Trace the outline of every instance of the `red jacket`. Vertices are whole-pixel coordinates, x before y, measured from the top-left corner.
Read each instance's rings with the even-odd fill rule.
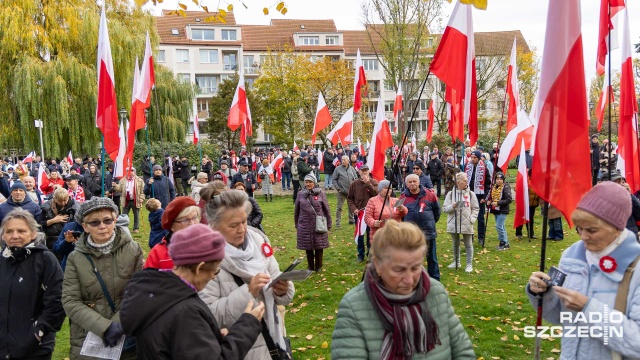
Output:
[[[143,268],[168,269],[173,269],[174,264],[169,255],[168,250],[167,243],[165,239],[164,239],[152,248],[149,254],[147,259],[144,264]]]
[[[64,180],[60,178],[59,178],[55,180],[48,179],[45,183],[41,184],[40,189],[43,193],[43,194],[48,195],[52,193],[53,193],[55,184],[56,185],[58,185],[62,187],[64,186]]]

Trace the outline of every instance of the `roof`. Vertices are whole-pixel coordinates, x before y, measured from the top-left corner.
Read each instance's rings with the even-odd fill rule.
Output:
[[[270,25],[242,25],[243,49],[247,51],[266,51],[271,48],[280,48],[286,46],[293,47],[293,35],[296,33],[336,33],[338,31],[333,20],[312,20],[290,19],[272,19]],[[296,47],[295,50],[320,51],[337,51],[334,49],[328,49],[328,47],[323,47],[317,50],[311,50],[312,46],[305,46],[301,47]],[[341,47],[337,50],[342,51]],[[334,45],[330,48],[336,48]]]
[[[156,25],[161,44],[199,45],[228,46],[240,46],[242,41],[201,41],[188,39],[186,35],[185,28],[190,25],[207,26],[207,25],[226,26],[237,26],[233,12],[229,12],[225,15],[226,23],[222,23],[206,22],[204,19],[210,16],[214,16],[219,13],[215,12],[208,13],[201,11],[186,11],[186,18],[179,15],[168,15],[172,10],[163,10],[162,16],[156,18]],[[179,35],[172,35],[172,29],[179,29]],[[200,18],[200,21],[195,20]]]

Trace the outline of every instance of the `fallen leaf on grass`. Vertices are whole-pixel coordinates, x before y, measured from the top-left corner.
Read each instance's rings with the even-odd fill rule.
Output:
[[[513,339],[516,340],[520,340],[519,336],[517,335],[513,335]]]
[[[307,340],[311,340],[313,337],[314,336],[310,334],[305,337]]]
[[[500,339],[503,341],[507,341],[508,340],[508,336],[506,335],[502,336]]]
[[[321,348],[324,349],[328,348],[328,343],[329,342],[325,341],[321,344]]]
[[[551,350],[551,353],[559,353],[562,351],[560,350],[555,348]]]
[[[497,330],[501,332],[504,332],[504,330],[499,327],[496,327]]]

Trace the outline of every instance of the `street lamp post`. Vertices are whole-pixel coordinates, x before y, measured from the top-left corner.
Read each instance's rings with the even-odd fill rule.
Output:
[[[37,119],[33,122],[35,122],[35,127],[39,129],[40,144],[41,150],[41,158],[43,159],[46,157],[44,156],[43,141],[42,132],[43,124],[42,120],[38,119]]]

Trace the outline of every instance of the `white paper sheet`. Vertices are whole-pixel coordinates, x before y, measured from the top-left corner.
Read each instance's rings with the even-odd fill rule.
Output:
[[[80,354],[84,356],[98,357],[104,359],[119,360],[121,355],[125,339],[124,335],[120,338],[115,347],[110,347],[104,346],[102,338],[91,332],[88,332],[82,347]]]

